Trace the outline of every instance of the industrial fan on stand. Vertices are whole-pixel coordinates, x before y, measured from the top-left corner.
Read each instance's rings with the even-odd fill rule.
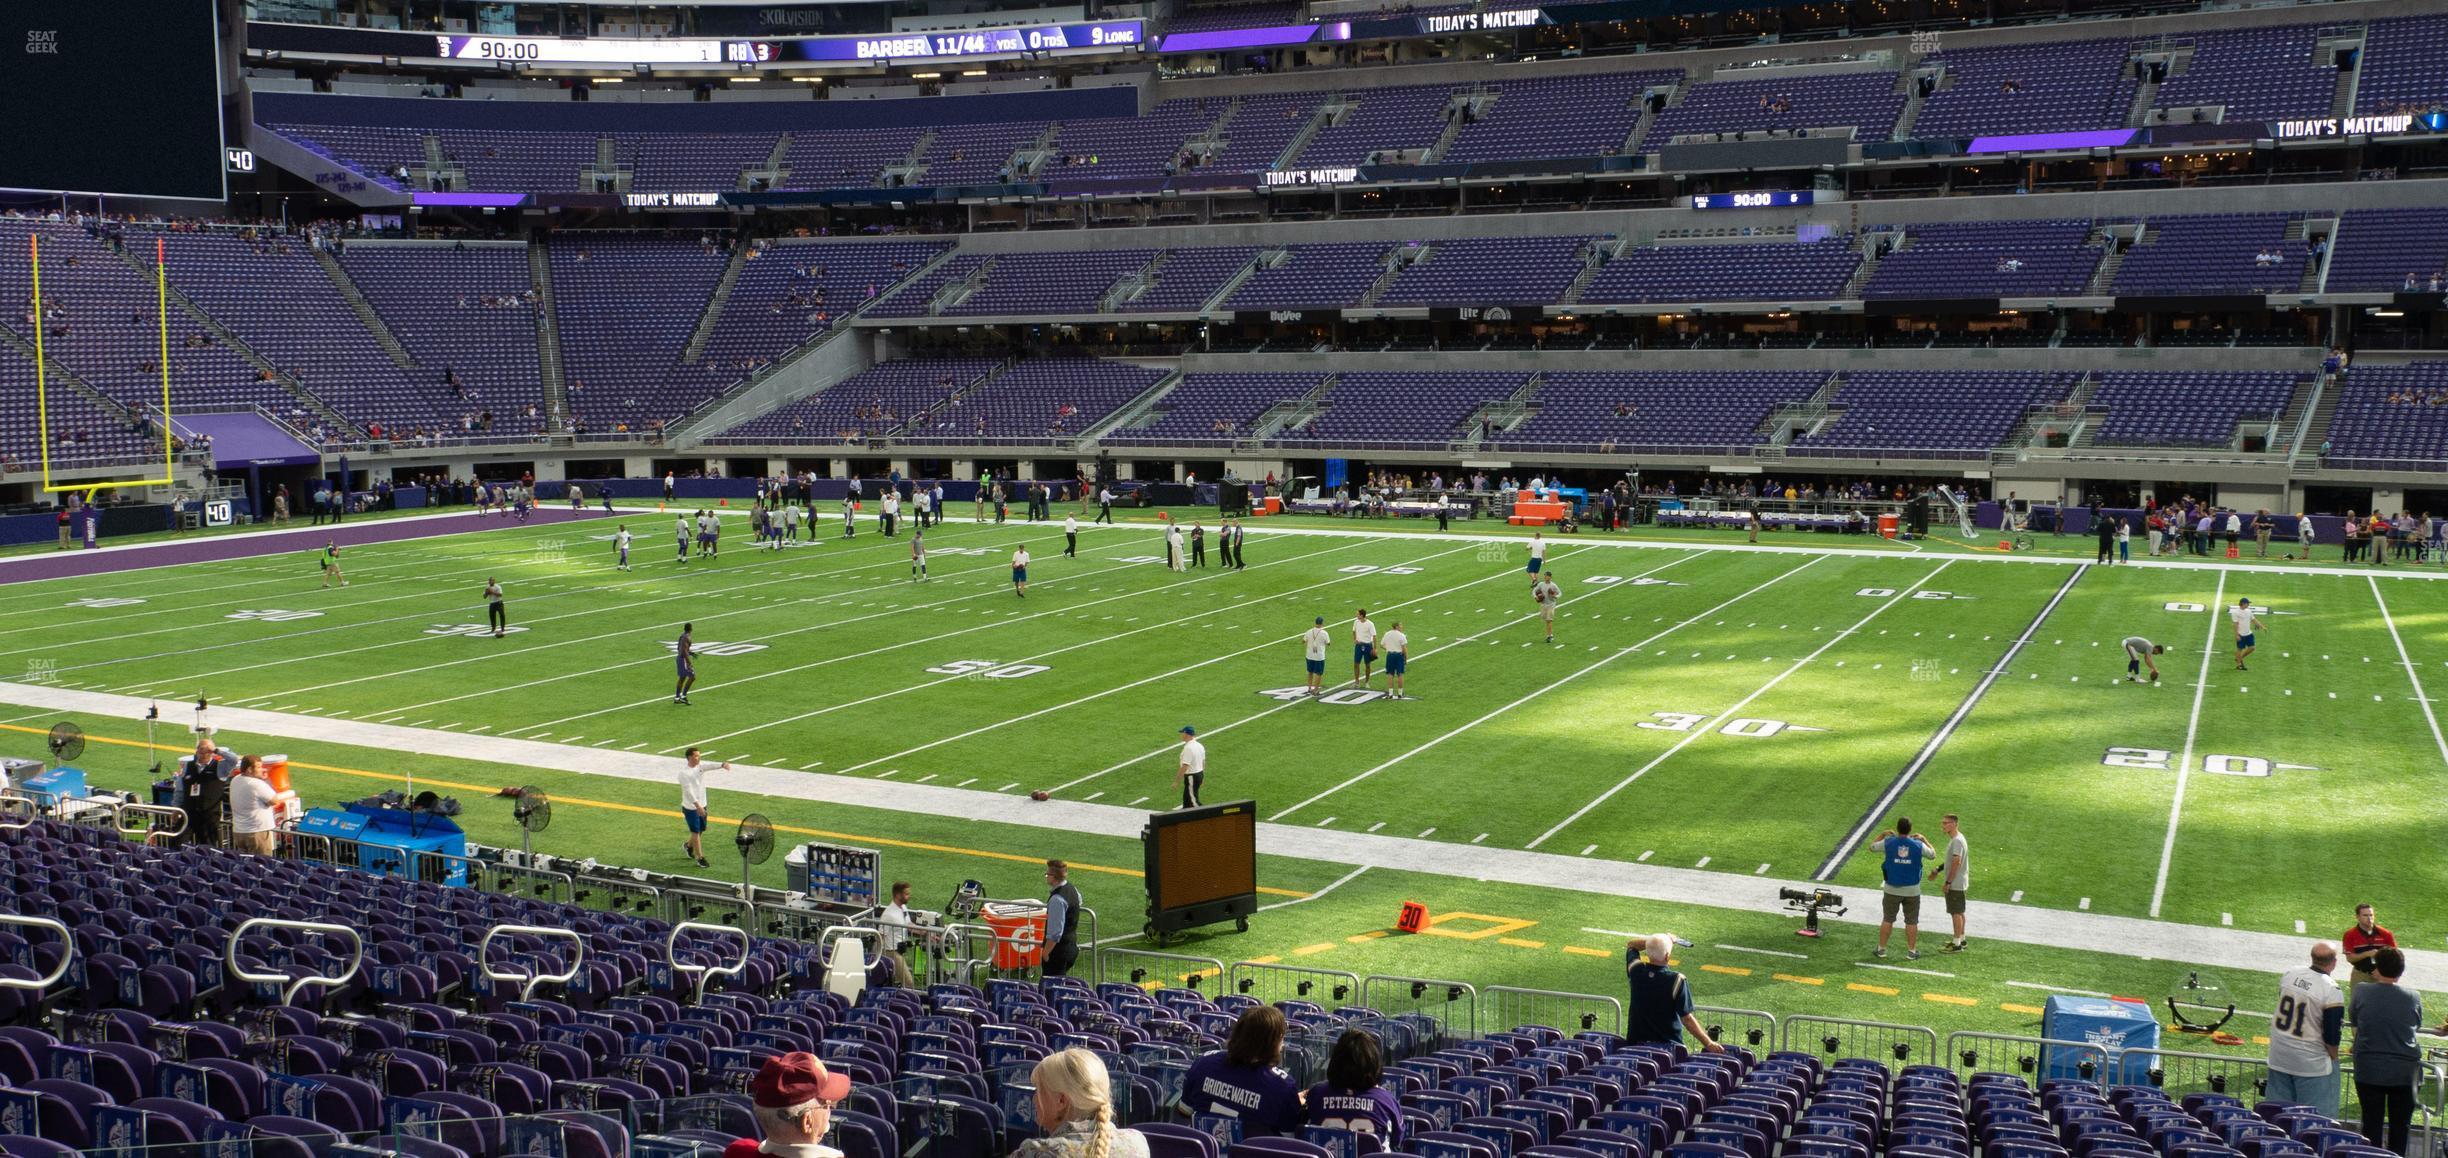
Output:
[[[754,867],[770,859],[774,844],[774,833],[770,821],[761,813],[751,813],[741,820],[735,835],[735,843],[742,862],[742,880],[741,898],[743,905],[752,903],[753,889],[751,874]]]
[[[55,766],[78,759],[85,750],[86,738],[80,727],[72,723],[63,721],[53,725],[47,736],[47,747]]]
[[[514,790],[513,820],[521,830],[522,851],[521,866],[529,868],[535,867],[532,845],[533,836],[548,829],[552,818],[552,804],[547,792],[528,785]]]

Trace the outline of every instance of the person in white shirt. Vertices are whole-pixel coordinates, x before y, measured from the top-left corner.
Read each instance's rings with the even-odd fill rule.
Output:
[[[2339,1103],[2341,1080],[2338,1059],[2344,1019],[2344,999],[2338,984],[2331,975],[2337,964],[2336,948],[2323,941],[2312,946],[2309,965],[2282,973],[2269,1036],[2267,1097],[2273,1100],[2306,1105],[2323,1114],[2334,1115]]]
[[[710,863],[703,854],[702,836],[706,829],[708,806],[704,767],[698,747],[692,746],[686,750],[683,767],[677,776],[681,792],[681,808],[689,833],[683,851],[700,867],[710,867]],[[728,772],[731,765],[726,760],[719,767]]]
[[[615,539],[617,555],[617,569],[624,572],[632,570],[629,557],[632,540],[632,535],[623,524],[617,528]]]
[[[1165,535],[1167,569],[1178,572],[1185,570],[1181,532],[1177,524],[1168,524]]]
[[[1389,676],[1391,688],[1390,698],[1396,700],[1405,699],[1404,685],[1407,656],[1407,638],[1398,621],[1392,621],[1382,638],[1381,645],[1385,667]]]
[[[1025,598],[1027,583],[1027,567],[1030,561],[1030,556],[1024,545],[1015,549],[1011,563],[1011,579],[1017,597]]]
[[[2311,552],[2315,539],[2315,530],[2310,515],[2299,515],[2298,536],[2303,546],[2303,558],[2308,561],[2312,558]]]
[[[1065,548],[1063,554],[1067,557],[1076,557],[1077,518],[1067,514],[1064,522]]]
[[[897,491],[888,489],[884,496],[882,504],[881,521],[882,533],[889,538],[897,533],[900,500]]]
[[[684,564],[688,561],[688,553],[690,534],[690,522],[684,514],[676,518],[677,561]]]
[[[914,500],[917,526],[922,528],[930,524],[931,492],[929,488],[922,486],[915,489]]]
[[[277,826],[276,792],[262,769],[259,756],[244,756],[228,790],[231,819],[232,845],[238,852],[269,856],[274,853],[274,831]]]
[[[1109,487],[1099,487],[1098,494],[1099,513],[1094,522],[1109,524],[1113,523],[1112,512],[1113,495]]]
[[[1542,617],[1546,635],[1546,642],[1554,643],[1553,627],[1555,614],[1560,598],[1560,590],[1552,574],[1543,574],[1534,582],[1531,593]]]
[[[1206,769],[1206,751],[1204,745],[1197,740],[1195,727],[1186,725],[1179,730],[1183,742],[1176,780],[1181,793],[1181,809],[1199,807],[1199,796]]]
[[[914,955],[915,942],[911,932],[914,923],[908,908],[911,885],[905,881],[895,881],[890,887],[890,902],[882,909],[877,922],[881,951],[901,956],[914,972],[916,966]]]
[[[2225,528],[2228,547],[2231,557],[2237,553],[2239,538],[2243,529],[2243,520],[2238,512],[2230,510],[2225,521]]]
[[[2234,626],[2236,670],[2247,670],[2245,660],[2255,649],[2255,640],[2257,629],[2260,625],[2259,610],[2253,607],[2249,598],[2240,598],[2237,605],[2229,611]]]
[[[1377,629],[1364,609],[1358,609],[1352,627],[1354,671],[1353,686],[1366,687],[1372,677]]]
[[[1533,537],[1529,545],[1530,555],[1526,572],[1536,577],[1541,572],[1547,548],[1542,532],[1534,531]]]
[[[1331,639],[1321,616],[1314,619],[1313,626],[1303,637],[1306,669],[1306,691],[1312,695],[1322,694],[1322,684],[1326,653]]]

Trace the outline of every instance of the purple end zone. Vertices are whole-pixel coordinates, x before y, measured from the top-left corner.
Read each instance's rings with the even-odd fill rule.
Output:
[[[326,540],[343,547],[442,536],[509,527],[594,520],[612,516],[600,510],[579,512],[538,508],[525,523],[471,512],[453,516],[370,520],[283,531],[173,541],[94,551],[81,549],[0,560],[0,584],[103,574],[184,563],[214,562],[284,553],[318,551]]]

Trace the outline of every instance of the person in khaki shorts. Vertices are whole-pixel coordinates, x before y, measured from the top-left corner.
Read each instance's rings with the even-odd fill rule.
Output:
[[[232,845],[237,851],[267,856],[274,854],[274,833],[277,823],[274,789],[264,771],[259,756],[244,756],[229,788],[232,835]]]
[[[1960,952],[1966,945],[1965,928],[1969,880],[1968,847],[1955,813],[1942,816],[1942,828],[1948,839],[1939,875],[1943,878],[1943,889],[1946,912],[1950,915],[1953,937],[1942,948],[1947,952]]]
[[[1884,958],[1887,952],[1887,943],[1900,913],[1906,929],[1907,958],[1918,959],[1918,926],[1925,862],[1936,854],[1924,838],[1914,835],[1909,817],[1898,817],[1894,829],[1881,833],[1879,841],[1883,887],[1882,914],[1878,945],[1873,956]]]

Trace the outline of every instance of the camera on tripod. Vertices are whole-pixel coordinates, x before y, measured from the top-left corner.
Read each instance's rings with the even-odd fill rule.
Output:
[[[1806,926],[1796,931],[1796,935],[1815,938],[1821,936],[1819,917],[1823,911],[1836,916],[1844,915],[1846,908],[1842,896],[1824,888],[1806,890],[1779,888],[1779,896],[1786,908],[1806,915]]]

